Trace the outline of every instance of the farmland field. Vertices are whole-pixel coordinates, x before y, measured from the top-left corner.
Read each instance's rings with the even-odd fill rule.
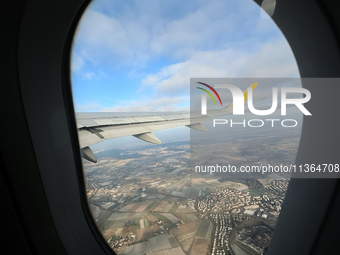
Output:
[[[174,248],[169,250],[157,251],[159,252],[146,253],[146,255],[185,255],[185,254],[179,246],[178,248]]]
[[[253,218],[249,220],[241,223],[242,224],[237,225],[236,228],[238,230],[245,229],[249,229],[255,226],[264,225],[271,226],[269,227],[275,228],[276,222],[265,219],[261,219]]]
[[[175,204],[173,203],[168,203],[168,204],[164,206],[163,211],[164,212],[169,212],[171,209]]]
[[[135,204],[130,204],[126,206],[125,206],[122,208],[117,211],[123,212],[126,212],[130,210]]]
[[[142,218],[141,220],[140,218],[140,228],[143,229],[141,228],[146,228],[150,226],[151,224],[149,223],[151,222],[146,219],[146,218]]]
[[[208,219],[204,220],[203,220],[197,233],[197,237],[208,238],[212,237],[211,236],[211,235],[213,228],[213,223]]]
[[[179,241],[182,247],[185,252],[188,252],[194,240],[197,230],[199,227],[201,223],[201,222],[200,218],[199,220],[193,221],[189,223],[182,225],[178,228],[175,228],[170,231],[176,236],[176,237]]]
[[[189,208],[185,205],[179,205],[176,211],[176,213],[189,213],[193,212],[192,209]]]
[[[174,196],[180,197],[184,197],[185,199],[186,196],[184,192],[176,191],[172,191],[171,195]]]
[[[125,221],[123,220],[119,220],[115,221],[112,221],[112,225],[109,227],[110,229],[119,228],[123,228],[125,224]],[[107,222],[109,222],[108,220]]]
[[[144,243],[139,243],[134,245],[128,246],[124,254],[127,255],[131,255],[142,254],[151,252],[148,242],[142,242]]]
[[[116,213],[111,214],[109,218],[107,219],[108,221],[119,220],[133,219],[144,218],[149,213],[120,213],[116,212]]]
[[[182,247],[185,252],[188,252],[190,248],[192,243],[193,243],[195,236],[196,233],[194,232],[190,232],[192,233],[188,233],[180,235],[177,237]]]
[[[178,204],[174,204],[168,212],[175,213],[177,209],[179,206]]]
[[[98,220],[103,222],[107,220],[111,213],[112,212],[103,209],[103,211],[102,209],[98,216]]]
[[[154,207],[161,201],[158,200],[146,200],[148,201],[133,203],[123,207],[117,211],[124,213],[131,212],[133,212],[140,213],[144,211],[147,212],[151,210]]]
[[[164,222],[165,222],[166,226],[170,229],[174,228],[175,226],[176,228],[176,224],[175,224],[170,220],[162,214],[160,213],[153,213],[152,215],[156,217],[160,220]]]
[[[182,186],[186,183],[190,181],[190,174],[187,175],[178,182],[169,187],[169,189],[179,191]]]
[[[146,228],[140,229],[137,230],[138,238],[138,240],[141,240],[152,237],[154,235],[151,233],[158,231],[159,229],[158,225],[154,225]]]
[[[191,247],[190,255],[205,255],[209,254],[211,241],[210,239],[197,237],[196,238],[194,242],[192,249]]]
[[[150,210],[150,208],[152,208],[155,204],[159,202],[160,201],[149,200],[147,201],[146,201],[138,208],[139,209],[135,211],[137,212],[141,212]]]
[[[165,212],[164,209],[168,204],[168,203],[167,201],[163,201],[157,205],[153,210],[155,212]]]
[[[156,200],[154,201],[147,206],[147,207],[142,210],[145,212],[149,212],[153,210],[153,208],[154,208],[160,203],[162,202],[160,200]]]
[[[268,194],[268,192],[265,188],[262,188],[258,189],[250,189],[245,191],[249,191],[249,195],[253,196],[257,196],[264,195]]]
[[[176,223],[180,221],[181,220],[172,214],[170,213],[162,213],[163,217],[164,216],[174,223]]]
[[[199,190],[193,189],[191,189],[187,196],[189,198],[193,199],[197,197],[198,197],[199,193]]]
[[[99,207],[92,205],[90,207],[92,215],[94,219],[97,219],[101,211],[101,209]]]
[[[145,218],[151,222],[155,222],[158,221],[158,218],[151,214],[148,214]]]
[[[180,245],[175,237],[170,237],[169,240],[170,244],[172,248],[176,248],[180,246]]]
[[[150,248],[153,252],[161,250],[171,249],[172,248],[170,243],[168,239],[172,237],[172,235],[168,234],[161,234],[161,235],[150,238],[149,239],[148,243],[149,243]],[[139,252],[138,254],[140,254]]]
[[[200,219],[194,214],[174,214],[177,218],[181,219],[184,223],[188,223],[195,220]]]
[[[201,219],[194,221],[191,222],[180,226],[180,228],[176,228],[170,231],[176,236],[176,237],[182,234],[184,234],[192,232],[196,232],[199,227],[201,223]]]

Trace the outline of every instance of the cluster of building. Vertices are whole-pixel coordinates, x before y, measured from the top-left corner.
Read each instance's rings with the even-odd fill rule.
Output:
[[[135,242],[136,238],[136,236],[134,235],[129,235],[124,238],[119,236],[113,235],[115,236],[110,237],[107,241],[107,242],[112,249],[116,249],[124,245],[125,244],[127,244]]]
[[[285,195],[288,186],[289,180],[273,180],[271,186],[264,188],[267,190],[266,194],[255,196],[251,196],[248,192],[235,190],[235,189],[221,187],[213,189],[213,193],[201,199],[198,199],[197,204],[197,210],[199,213],[212,212],[225,212],[230,210],[234,213],[239,213],[243,212],[245,215],[250,216],[254,215],[259,217],[266,218],[268,217],[270,212],[274,215],[278,215],[281,210]]]
[[[257,226],[249,230],[247,229],[242,229],[242,230],[238,232],[238,237],[239,241],[256,251],[260,254],[263,254],[264,250],[264,248],[268,246],[270,242],[273,231],[269,228],[266,226]]]
[[[269,194],[268,197],[273,199],[274,198],[282,197],[284,198],[286,191],[288,187],[289,181],[289,179],[285,179],[287,180],[274,180],[272,181],[272,185],[266,188]]]
[[[215,188],[213,193],[198,201],[197,208],[198,212],[202,212],[203,213],[207,211],[219,212],[224,211],[231,210],[239,207],[248,205],[252,204],[252,196],[249,195],[249,192],[242,192],[234,189],[219,187],[220,188]]]
[[[241,214],[231,214],[228,212],[224,212],[226,213],[214,214],[209,214],[209,218],[214,222],[215,227],[215,231],[213,235],[211,254],[212,255],[229,255],[233,254],[229,246],[229,240],[231,232],[232,231],[235,224],[235,222],[246,221],[250,218]]]
[[[232,254],[230,250],[228,245],[229,239],[229,235],[233,228],[232,229],[232,224],[230,215],[226,213],[222,214],[210,214],[208,218],[212,219],[215,225],[215,231],[213,235],[212,246],[211,254],[214,255],[227,255]]]
[[[255,216],[267,219],[276,220],[281,210],[282,205],[288,185],[289,180],[273,180],[271,186],[266,188],[266,194],[255,196],[250,195],[249,192],[242,192],[234,189],[222,187],[215,188],[211,194],[202,198],[197,200],[196,208],[199,213],[198,216],[201,218],[205,218],[207,214],[214,223],[215,229],[213,237],[211,255],[226,255],[233,254],[229,246],[229,236],[235,225],[239,222],[246,221]]]
[[[271,212],[272,215],[276,215],[277,216],[280,212],[282,208],[282,206],[288,186],[289,180],[272,180],[272,185],[266,188],[268,194],[266,195],[261,196],[261,200],[260,207],[264,209],[265,211],[270,212]]]
[[[188,208],[193,209],[191,210],[195,210],[195,200],[191,199],[187,199],[187,202],[186,200]]]
[[[99,205],[102,207],[107,208],[106,204],[110,204],[111,206],[117,203],[121,204],[125,202],[126,196],[130,190],[130,188],[126,186],[117,186],[113,187],[110,185],[103,187],[93,190],[87,189],[87,194],[89,198],[91,198],[92,205],[93,204]]]

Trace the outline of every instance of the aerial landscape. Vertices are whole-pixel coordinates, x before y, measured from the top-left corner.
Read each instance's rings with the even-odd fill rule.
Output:
[[[284,199],[289,182],[289,176],[279,176],[274,174],[243,177],[229,175],[196,173],[190,169],[190,160],[198,161],[190,157],[190,141],[170,142],[158,146],[152,145],[141,148],[108,149],[97,153],[98,163],[94,164],[84,160],[84,169],[89,205],[97,225],[110,247],[118,254],[146,254],[150,255],[171,254],[262,254],[269,245]],[[224,155],[224,160],[238,164],[257,164],[261,163],[282,164],[294,162],[299,140],[299,130],[288,131],[277,129],[270,136],[265,129],[242,138],[238,136],[225,136],[224,143],[206,145],[206,150],[218,158]]]

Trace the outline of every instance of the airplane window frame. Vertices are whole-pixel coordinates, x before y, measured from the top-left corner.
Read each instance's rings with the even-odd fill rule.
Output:
[[[96,227],[89,210],[84,187],[81,159],[74,113],[69,72],[71,43],[76,26],[89,1],[63,1],[47,3],[41,0],[33,0],[27,2],[22,19],[18,44],[18,68],[22,101],[25,109],[26,119],[34,149],[35,156],[55,226],[66,251],[70,254],[113,254]],[[338,30],[333,31],[321,8],[317,2],[303,3],[290,0],[285,2],[285,6],[278,4],[273,19],[286,37],[295,55],[302,77],[340,77],[340,55],[334,53],[339,51]],[[328,214],[334,191],[338,191],[340,182],[336,179],[330,180],[294,180],[290,183],[283,208],[267,254],[307,254],[314,246],[314,241],[322,230],[323,223]],[[321,141],[328,135],[334,133],[334,128],[340,126],[339,119],[333,123],[334,127],[328,127],[325,134],[318,134],[316,128],[307,131],[306,127],[315,126],[318,120],[310,119],[304,121],[297,160],[303,161],[305,157],[314,156],[321,148],[315,148],[316,152],[305,153],[306,148]],[[340,88],[335,88],[331,96],[319,88],[319,92],[315,96],[309,107],[330,107],[325,100],[325,95],[336,101]],[[327,145],[336,148],[327,155],[319,153],[318,160],[333,158],[338,152],[336,145],[340,138],[335,136],[333,143]],[[314,208],[313,201],[304,199],[312,194],[320,203],[320,207]],[[309,217],[301,218],[301,210],[311,210],[315,213]],[[308,227],[308,237],[301,246],[301,237],[305,230],[306,223]],[[292,251],[298,241],[300,246],[299,250]],[[302,18],[298,10],[308,13]],[[290,241],[292,247],[288,247],[283,244]],[[292,15],[287,22],[287,13]],[[290,232],[294,223],[294,232]],[[309,29],[312,22],[314,29]],[[326,17],[332,17],[328,12]],[[59,19],[62,12],[63,19]],[[313,23],[315,17],[319,18]],[[293,26],[294,30],[289,29]]]
[[[53,74],[49,73],[50,77],[56,77],[57,82],[46,89],[45,93],[52,92],[48,97],[52,101],[44,102],[52,107],[51,118],[55,120],[54,125],[63,124],[63,138],[58,134],[54,133],[58,138],[52,142],[68,137],[68,144],[63,144],[64,156],[59,159],[61,163],[58,170],[55,163],[47,162],[46,158],[37,156],[39,152],[35,151],[42,180],[58,234],[68,254],[115,254],[105,241],[96,226],[87,203],[83,178],[77,130],[69,127],[76,126],[73,105],[70,76],[70,60],[73,37],[78,23],[83,13],[90,2],[89,0],[61,1],[48,4],[39,1],[30,1],[26,4],[21,27],[18,48],[19,61],[22,56],[22,63],[39,57],[33,53],[41,53],[45,50],[45,54],[59,52],[59,55],[45,56],[46,66],[38,66],[42,69],[52,71]],[[27,79],[22,76],[28,75],[32,77],[30,72],[24,72],[28,69],[23,68],[21,72],[19,63],[19,73],[23,101],[25,105],[25,98],[36,98],[35,93],[41,93],[31,88],[25,94],[25,84]],[[33,145],[36,149],[42,141],[42,137],[31,131]],[[37,112],[41,110],[34,99],[35,103],[32,101],[28,104]],[[46,22],[38,23],[42,26],[36,26],[35,20],[39,17],[39,21],[45,19]],[[56,64],[53,65],[52,61],[46,58],[53,56]],[[67,192],[62,192],[61,187],[66,184]],[[64,217],[60,215],[62,211],[69,212]],[[64,16],[62,20],[57,17],[61,12]],[[41,42],[41,47],[34,45],[36,41]],[[32,32],[36,34],[35,40],[30,36]],[[60,169],[67,170],[62,177]],[[58,104],[52,104],[53,99],[58,100]],[[41,74],[48,79],[48,74]],[[71,206],[71,201],[78,206]],[[47,124],[48,128],[54,127]],[[29,40],[25,42],[25,36]],[[59,174],[51,174],[59,172]]]

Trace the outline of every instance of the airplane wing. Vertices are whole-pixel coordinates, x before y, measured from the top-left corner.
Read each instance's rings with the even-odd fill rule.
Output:
[[[161,141],[151,132],[155,131],[183,126],[186,126],[193,129],[201,131],[209,131],[201,124],[210,120],[211,117],[226,115],[232,113],[232,103],[222,109],[210,111],[208,115],[203,116],[199,114],[195,114],[187,112],[157,113],[148,114],[138,113],[129,113],[125,115],[120,115],[123,113],[77,113],[77,124],[79,140],[83,158],[95,163],[98,161],[89,146],[96,144],[102,141],[127,136],[133,136],[144,141],[156,144],[161,144]],[[244,93],[245,101],[247,100],[247,89]],[[252,89],[254,90],[256,86],[251,85]]]

